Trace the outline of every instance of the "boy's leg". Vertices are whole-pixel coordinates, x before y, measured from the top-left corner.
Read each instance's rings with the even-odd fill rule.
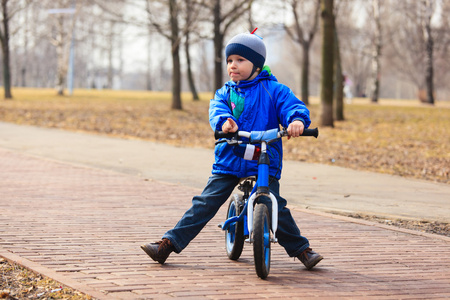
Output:
[[[276,236],[280,245],[284,247],[289,256],[293,257],[297,256],[309,247],[309,242],[307,238],[301,235],[301,233],[291,214],[290,210],[286,206],[287,202],[284,198],[279,195],[279,184],[278,180],[271,178],[270,190],[278,200],[278,226]]]
[[[279,195],[279,182],[275,178],[270,185],[270,190],[277,199],[278,205],[278,226],[276,236],[280,245],[283,246],[290,257],[298,257],[307,268],[310,269],[320,261],[323,257],[311,250],[308,239],[300,234],[300,230],[292,216],[290,210],[286,207],[287,201]]]
[[[173,245],[176,253],[180,252],[188,245],[191,240],[195,238],[204,227],[216,214],[220,207],[224,204],[231,194],[236,186],[239,182],[239,178],[228,175],[220,175],[214,174],[209,179],[205,188],[200,196],[195,196],[192,200],[192,205],[185,213],[173,229],[169,230],[163,235],[163,239],[169,239]]]

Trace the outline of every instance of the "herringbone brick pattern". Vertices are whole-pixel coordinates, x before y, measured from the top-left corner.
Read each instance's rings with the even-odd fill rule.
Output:
[[[247,244],[239,261],[229,261],[225,254],[223,233],[216,226],[225,216],[225,206],[197,238],[180,255],[172,254],[163,266],[153,262],[138,246],[143,243],[157,240],[168,229],[172,227],[190,205],[190,199],[200,190],[100,170],[76,166],[24,155],[0,149],[0,255],[12,258],[68,285],[103,299],[152,299],[178,297],[185,299],[329,298],[424,299],[450,297],[450,239],[436,236],[415,234],[405,230],[393,230],[368,222],[355,223],[346,218],[308,212],[291,208],[303,234],[310,239],[313,248],[326,258],[313,271],[306,271],[299,261],[288,257],[280,245],[274,245],[270,275],[267,280],[261,280],[255,275],[251,246]]]

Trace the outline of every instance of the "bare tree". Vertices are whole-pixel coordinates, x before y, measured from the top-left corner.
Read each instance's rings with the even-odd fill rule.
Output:
[[[435,85],[436,89],[441,89],[444,95],[447,90],[448,100],[450,97],[450,91],[448,82],[450,82],[450,72],[447,70],[450,70],[450,20],[448,17],[450,14],[450,1],[442,1],[442,11],[441,16],[443,16],[441,24],[438,28],[434,30],[436,36],[435,40],[437,41],[434,46],[434,52],[435,66],[434,70],[435,74]]]
[[[191,31],[195,18],[191,17],[182,19],[182,11],[191,10],[191,16],[195,16],[199,7],[198,3],[175,0],[169,0],[168,3],[164,1],[160,2],[150,0],[146,0],[147,8],[148,24],[163,36],[170,40],[171,46],[172,64],[173,68],[172,72],[172,109],[181,110],[182,108],[181,95],[181,73],[180,46],[182,41],[182,37]],[[164,5],[168,5],[168,24],[164,22],[164,14],[161,18],[161,13],[160,9],[154,7],[155,4],[160,6]],[[188,41],[188,45],[187,52],[189,52],[189,38]],[[191,4],[190,8],[185,4]],[[160,16],[156,16],[157,13]]]
[[[345,89],[349,91],[345,95],[351,97],[353,94],[359,96],[366,94],[366,89],[367,79],[370,75],[370,58],[371,32],[367,26],[367,18],[360,19],[366,15],[361,13],[361,6],[355,6],[355,0],[341,0],[335,2],[336,11],[335,16],[338,16],[335,22],[339,41],[339,57],[341,64],[343,74],[345,77]],[[360,5],[367,2],[359,1]],[[349,103],[351,98],[347,98]],[[337,81],[336,86],[339,84]]]
[[[370,1],[359,1],[363,6],[358,8],[359,14],[355,9],[355,1],[340,1],[340,6],[343,11],[341,14],[350,16],[345,18],[340,18],[339,29],[345,45],[343,59],[348,76],[353,78],[355,82],[356,95],[361,96],[369,92],[372,97],[373,102],[378,102],[381,73],[381,49],[382,51],[381,19],[385,24],[390,20],[387,15],[383,13],[385,0],[372,0]],[[355,25],[359,20],[352,16],[356,15],[361,19],[361,12],[364,17],[364,22],[360,25]],[[370,87],[366,87],[366,83],[370,83]]]
[[[398,12],[390,25],[396,29],[392,33],[396,35],[392,40],[390,50],[393,50],[392,56],[396,58],[392,60],[398,71],[415,84],[418,87],[420,100],[429,104],[434,104],[435,60],[443,61],[448,60],[448,29],[444,20],[449,17],[444,12],[446,1],[443,0],[441,13],[440,17],[441,21],[433,24],[432,20],[434,16],[438,16],[437,1],[426,0],[416,1],[407,0],[394,3],[394,11]],[[425,91],[424,96],[419,92]]]
[[[170,41],[171,45],[172,67],[172,109],[178,110],[182,110],[181,91],[181,74],[180,49],[181,42],[179,20],[180,16],[181,4],[179,0],[170,0],[166,3],[150,0],[146,0],[146,7],[149,25],[149,26],[154,28],[159,33]],[[156,5],[160,7],[167,4],[168,12],[168,23],[163,23],[165,22],[158,17],[161,17],[161,10],[152,5]]]
[[[24,28],[23,33],[23,47],[22,64],[20,68],[20,76],[21,77],[17,76],[17,86],[21,86],[23,87],[27,86],[27,81],[26,76],[27,70],[27,66],[29,63],[28,59],[29,35],[29,23],[30,25],[29,18],[30,18],[28,9],[24,9],[22,12],[24,22],[23,27]]]
[[[5,99],[12,99],[11,88],[10,64],[10,56],[9,41],[10,37],[9,28],[9,20],[11,16],[8,12],[8,0],[2,0],[1,4],[2,12],[2,30],[0,30],[0,38],[2,46],[3,64],[3,71],[4,91],[4,95]]]
[[[426,45],[426,56],[425,63],[426,67],[425,76],[425,82],[427,93],[427,103],[432,104],[435,102],[433,92],[434,94],[433,77],[433,51],[434,43],[432,33],[431,23],[431,19],[433,14],[434,7],[434,1],[428,0],[421,0],[421,6],[423,17],[421,21],[421,26],[423,34],[423,38]]]
[[[151,33],[149,32],[147,39],[147,63],[146,82],[146,88],[148,91],[152,90],[152,77],[151,73],[152,55],[152,49],[151,51],[152,46],[152,42]]]
[[[334,105],[334,114],[335,120],[340,121],[344,121],[344,103],[343,98],[344,78],[342,70],[342,65],[341,61],[339,36],[337,28],[338,7],[341,2],[337,2],[334,6],[334,28],[333,32],[334,34]]]
[[[122,61],[121,56],[123,45],[123,34],[124,25],[130,25],[130,21],[125,19],[124,12],[127,4],[132,4],[125,0],[91,0],[83,5],[83,10],[80,16],[79,20],[84,17],[83,22],[89,24],[90,28],[86,28],[87,33],[84,39],[94,39],[93,43],[95,47],[102,52],[102,57],[107,58],[101,62],[105,64],[105,80],[104,87],[110,89],[114,88],[114,79],[122,74]],[[116,62],[119,57],[119,63]]]
[[[10,42],[10,27],[9,23],[16,13],[26,7],[29,3],[29,0],[22,3],[13,2],[8,0],[1,0],[1,17],[0,36],[0,40],[2,49],[2,53],[3,61],[2,60],[3,69],[4,99],[12,99],[11,85],[11,81]]]
[[[318,27],[320,4],[320,0],[306,1],[290,0],[289,4],[294,17],[294,24],[292,28],[285,26],[286,31],[293,41],[299,44],[302,48],[302,61],[301,88],[302,100],[307,104],[309,104],[309,75],[310,61],[309,54],[312,42],[317,31]]]
[[[107,41],[108,45],[107,50],[108,63],[107,74],[107,79],[106,88],[108,89],[112,89],[113,85],[114,72],[113,61],[113,50],[115,49],[114,44],[114,40],[116,36],[115,33],[116,28],[117,24],[116,22],[112,20],[112,21],[108,22]]]
[[[11,24],[19,36],[23,36],[23,44],[18,43],[17,39],[12,39],[12,66],[14,70],[14,74],[21,74],[23,84],[28,87],[32,86],[37,87],[54,87],[57,67],[55,47],[50,42],[48,38],[49,25],[47,9],[42,9],[42,3],[38,3],[34,1],[21,12],[26,15],[19,19],[13,18]],[[18,21],[22,19],[25,23]]]
[[[250,10],[253,2],[253,0],[241,0],[239,1],[235,0],[231,1],[219,0],[202,0],[202,5],[206,7],[212,17],[213,27],[214,58],[214,87],[217,91],[223,84],[223,57],[224,39],[231,25],[232,25]]]
[[[372,10],[372,19],[374,24],[373,28],[372,49],[372,61],[371,65],[372,69],[372,75],[371,82],[372,80],[371,91],[371,100],[373,104],[378,102],[379,95],[381,64],[380,60],[382,48],[382,30],[381,26],[380,5],[380,0],[372,0],[371,6]]]
[[[76,18],[78,11],[74,5],[74,1],[64,0],[52,1],[48,2],[48,9],[50,18],[52,22],[52,27],[49,36],[51,43],[55,46],[57,55],[57,72],[56,87],[58,95],[64,95],[64,91],[66,83],[69,64],[70,46],[73,41],[72,40]],[[78,5],[79,8],[82,5]]]
[[[177,0],[169,0],[170,20],[170,24],[171,32],[170,39],[172,47],[173,74],[172,79],[172,109],[182,110],[181,93],[181,69],[179,51],[180,43],[178,15],[179,11]]]
[[[335,23],[335,27],[333,31],[334,33],[334,87],[335,85],[334,92],[334,104],[335,102],[334,116],[337,121],[342,121],[345,119],[344,114],[344,104],[343,97],[344,77],[342,71],[341,61],[340,54],[340,46],[338,32],[336,26],[336,21]]]
[[[192,94],[193,100],[199,100],[199,95],[198,95],[192,70],[191,58],[190,49],[191,42],[190,37],[190,32],[186,32],[185,37],[185,52],[187,68],[187,76],[190,89]]]
[[[333,4],[333,0],[321,0],[321,14],[322,36],[322,64],[321,95],[320,94],[322,108],[321,115],[321,125],[333,127],[334,126],[333,117],[333,83],[334,39],[334,27]]]
[[[191,30],[187,30],[185,34],[185,42],[184,44],[185,48],[185,52],[187,67],[187,76],[190,89],[194,100],[199,100],[199,95],[198,95],[191,66],[191,56],[190,52],[191,40]],[[191,0],[186,0],[185,20],[186,24],[191,24],[191,27],[194,22],[195,16],[196,11],[192,9],[193,4]]]

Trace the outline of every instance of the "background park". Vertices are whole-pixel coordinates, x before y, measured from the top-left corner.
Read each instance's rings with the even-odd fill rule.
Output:
[[[306,103],[312,114],[312,127],[319,127],[320,135],[318,139],[285,144],[285,159],[313,163],[328,164],[359,170],[384,173],[446,184],[450,183],[450,71],[450,24],[449,20],[450,2],[443,0],[367,0],[303,0],[244,0],[238,1],[208,0],[100,0],[90,1],[78,0],[54,1],[6,0],[2,2],[0,36],[2,45],[0,121],[28,125],[94,133],[128,139],[142,139],[184,147],[213,148],[214,142],[208,122],[208,105],[216,90],[227,80],[223,49],[228,39],[234,35],[257,27],[268,48],[268,64],[279,81],[287,85]],[[448,236],[448,224],[443,224],[440,230]]]

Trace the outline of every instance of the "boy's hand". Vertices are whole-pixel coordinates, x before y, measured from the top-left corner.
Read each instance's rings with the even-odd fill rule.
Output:
[[[300,120],[296,120],[289,124],[287,131],[289,135],[288,138],[288,139],[291,137],[298,137],[302,134],[304,130],[304,126],[303,122],[299,121]]]
[[[232,118],[228,118],[226,122],[222,125],[222,131],[225,133],[232,133],[237,131],[238,129],[238,127],[236,123]]]

